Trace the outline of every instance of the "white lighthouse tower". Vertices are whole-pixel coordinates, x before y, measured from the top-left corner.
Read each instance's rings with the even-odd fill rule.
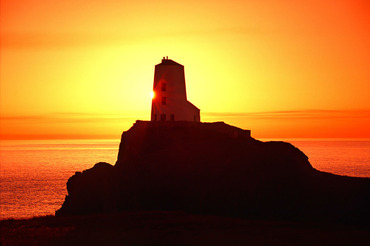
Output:
[[[187,121],[200,122],[200,110],[187,100],[184,70],[184,66],[174,61],[164,57],[161,63],[155,66],[154,82],[153,87],[154,96],[152,100],[151,121]]]

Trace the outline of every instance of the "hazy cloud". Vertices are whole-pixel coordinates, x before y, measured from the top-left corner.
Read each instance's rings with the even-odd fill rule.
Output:
[[[23,33],[2,33],[2,48],[23,49],[51,49],[60,48],[83,47],[95,45],[109,45],[118,44],[125,39],[125,35],[114,35],[86,33],[45,33],[41,32]]]
[[[251,119],[292,119],[290,120],[299,119],[334,119],[357,118],[370,118],[370,110],[337,110],[316,109],[312,110],[301,110],[279,111],[249,112],[201,112],[202,116],[209,117],[226,118],[231,117]],[[75,113],[51,113],[53,114],[20,116],[4,116],[0,118],[1,121],[23,122],[24,123],[28,122],[59,123],[80,123],[113,122],[129,120],[134,121],[138,118],[135,114],[130,115],[112,114]]]
[[[138,117],[132,116],[125,116],[117,114],[100,114],[78,113],[56,113],[54,114],[40,115],[18,116],[4,116],[0,118],[1,121],[9,121],[23,123],[81,123],[85,123],[114,122],[118,121],[131,120]]]
[[[80,48],[92,46],[101,46],[120,45],[142,40],[161,38],[180,37],[205,36],[220,35],[224,33],[228,34],[230,33],[244,35],[259,33],[261,30],[250,28],[229,27],[231,28],[198,29],[190,30],[141,32],[127,32],[123,31],[116,34],[112,32],[106,33],[95,33],[87,32],[83,33],[68,32],[62,33],[40,32],[31,32],[27,33],[13,32],[1,32],[1,48],[20,49],[47,49]]]
[[[239,113],[231,112],[202,112],[202,115],[206,116],[215,117],[235,117],[257,119],[330,119],[339,118],[337,119],[344,118],[370,118],[370,110],[336,110],[316,109],[311,110],[302,110],[280,111],[275,111],[253,112],[244,112]]]

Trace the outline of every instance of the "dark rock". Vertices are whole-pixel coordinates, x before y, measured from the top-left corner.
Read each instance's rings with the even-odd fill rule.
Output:
[[[114,188],[114,179],[112,178],[114,174],[114,170],[113,166],[107,163],[100,162],[100,163],[95,164],[93,168],[81,172],[77,172],[71,177],[69,179],[67,183],[67,188],[68,194],[65,199],[62,209],[56,211],[56,215],[65,214],[82,214],[101,213],[111,211],[113,210],[114,202],[113,196]]]
[[[92,169],[76,174],[67,182],[68,195],[61,209],[57,211],[58,215],[112,212],[118,210],[180,210],[196,213],[212,214],[258,218],[309,219],[321,219],[341,221],[368,221],[369,215],[370,179],[339,176],[318,171],[311,166],[306,155],[289,143],[279,142],[261,142],[250,137],[250,132],[222,123],[164,122],[149,122],[137,121],[131,129],[123,133],[117,161],[114,167],[108,164],[98,163]]]

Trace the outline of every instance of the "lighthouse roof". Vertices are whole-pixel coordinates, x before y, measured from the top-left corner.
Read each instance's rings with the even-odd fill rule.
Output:
[[[163,57],[162,62],[156,65],[156,66],[161,65],[171,65],[184,66],[170,59],[167,58],[169,57]]]

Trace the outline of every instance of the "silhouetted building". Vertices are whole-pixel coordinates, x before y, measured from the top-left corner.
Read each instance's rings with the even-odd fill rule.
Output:
[[[187,121],[200,122],[200,110],[187,100],[185,80],[184,70],[184,66],[174,61],[164,57],[161,63],[155,66],[154,82],[153,89],[154,95],[152,102],[151,121]]]

